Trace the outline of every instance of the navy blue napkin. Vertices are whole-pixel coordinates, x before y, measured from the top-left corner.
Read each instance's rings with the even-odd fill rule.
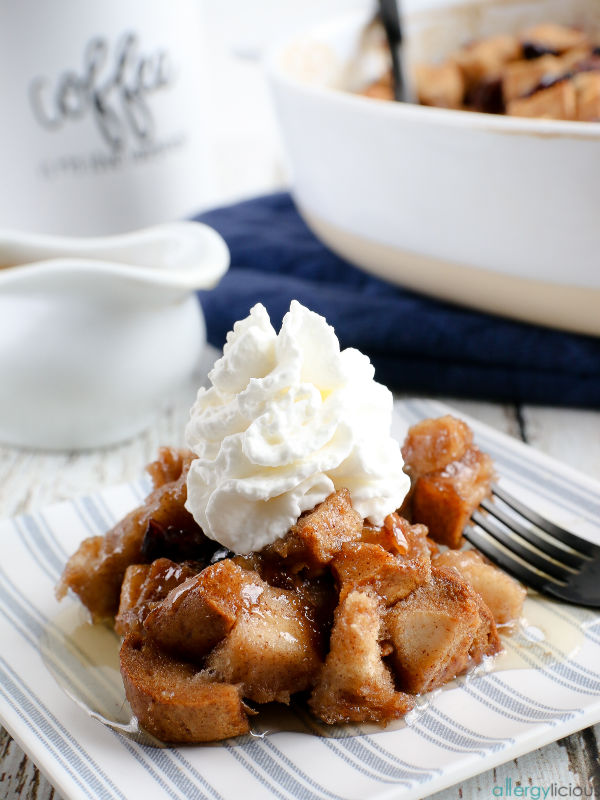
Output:
[[[515,402],[600,408],[600,338],[577,335],[522,323],[441,302],[390,284],[365,273],[332,253],[308,230],[287,193],[278,193],[203,213],[197,219],[214,227],[225,239],[231,251],[231,268],[215,290],[198,293],[206,316],[209,342],[220,349],[235,321],[246,316],[251,306],[260,301],[265,305],[277,329],[293,298],[326,317],[334,327],[343,347],[355,346],[371,358],[378,380],[399,391]]]

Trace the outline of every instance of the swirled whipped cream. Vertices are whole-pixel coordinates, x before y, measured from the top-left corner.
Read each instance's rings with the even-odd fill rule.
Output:
[[[196,455],[187,478],[188,499],[186,505],[206,535],[238,554],[258,550],[285,534],[301,515],[341,487],[349,488],[354,509],[376,526],[401,505],[409,486],[398,442],[390,436],[393,401],[389,390],[374,380],[374,370],[368,358],[353,347],[341,351],[334,329],[322,317],[293,300],[277,335],[262,304],[255,305],[247,318],[236,323],[228,335],[222,356],[209,374],[211,388],[200,388],[186,431],[186,443]]]

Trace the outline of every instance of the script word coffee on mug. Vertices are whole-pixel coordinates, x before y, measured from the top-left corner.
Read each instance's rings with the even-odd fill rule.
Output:
[[[36,0],[20,0],[0,7],[0,168],[3,190],[0,194],[0,227],[75,235],[96,235],[116,233],[191,214],[205,203],[210,184],[206,138],[206,108],[202,100],[205,75],[199,0],[104,0],[97,2],[63,0],[41,3]]]

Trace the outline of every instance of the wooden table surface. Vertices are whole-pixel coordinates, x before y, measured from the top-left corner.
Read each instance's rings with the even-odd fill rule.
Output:
[[[103,487],[137,478],[162,444],[180,445],[187,414],[196,389],[192,386],[142,435],[117,447],[90,452],[56,454],[0,448],[0,518],[8,517]],[[213,86],[213,159],[217,169],[212,199],[215,204],[279,187],[284,180],[279,139],[261,73],[254,63],[233,58],[220,43],[220,34],[216,28],[210,38],[215,79]],[[511,435],[525,441],[600,481],[600,412],[467,402],[444,398],[449,404]],[[557,742],[435,795],[436,800],[490,798],[498,795],[492,791],[510,777],[514,786],[570,787],[571,796],[577,796],[576,786],[600,798],[599,725]],[[0,800],[59,800],[59,796],[7,732],[0,728]]]

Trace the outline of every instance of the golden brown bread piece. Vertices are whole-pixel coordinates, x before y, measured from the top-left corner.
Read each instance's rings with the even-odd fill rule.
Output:
[[[142,625],[137,612],[142,589],[150,568],[150,564],[135,564],[127,567],[121,586],[119,608],[115,620],[115,630],[118,635],[125,636],[128,632],[138,628]]]
[[[573,79],[573,83],[576,91],[577,111],[576,118],[581,121],[600,121],[600,72],[586,72],[577,74]]]
[[[415,65],[414,74],[415,88],[421,104],[438,107],[458,109],[462,107],[465,90],[465,80],[459,65],[451,61],[447,61],[441,64],[421,64]],[[393,98],[393,87],[390,87],[387,100]],[[373,96],[372,92],[367,96]]]
[[[427,529],[421,525],[410,526],[406,520],[395,515],[391,515],[396,519],[395,529],[403,530],[404,554],[389,552],[381,545],[366,541],[345,543],[333,559],[331,566],[339,588],[340,602],[352,590],[370,587],[388,606],[406,596],[418,586],[430,579],[431,556],[427,540]],[[364,528],[368,533],[370,539],[373,528]],[[397,532],[394,540],[397,541]]]
[[[559,75],[565,71],[565,65],[560,57],[553,55],[545,55],[539,58],[531,60],[521,60],[508,65],[504,72],[502,83],[502,89],[504,100],[506,104],[527,94],[536,88],[542,79],[546,76],[550,77]]]
[[[462,73],[467,89],[483,80],[488,80],[500,76],[505,65],[519,58],[522,53],[522,46],[517,36],[501,34],[492,37],[469,43],[453,55],[450,60],[457,64]]]
[[[574,83],[570,80],[563,80],[548,88],[537,91],[533,95],[514,99],[507,104],[507,114],[522,117],[573,120],[577,117],[577,98]]]
[[[536,25],[525,30],[521,35],[521,40],[528,43],[535,44],[550,51],[559,53],[563,53],[573,48],[590,47],[590,40],[586,33],[578,29],[550,22],[544,22]]]
[[[393,649],[391,660],[401,688],[412,693],[426,692],[438,687],[478,662],[485,655],[492,655],[500,649],[500,643],[491,614],[478,594],[454,573],[433,566],[431,581],[421,586],[386,612],[386,627]]]
[[[254,573],[248,573],[254,576],[251,584],[244,588],[244,602],[229,633],[209,654],[205,663],[205,675],[212,680],[241,684],[243,696],[259,703],[275,701],[288,703],[292,694],[311,687],[321,662],[323,632],[314,626],[312,616],[306,612],[301,595],[293,591],[275,588],[263,581]]]
[[[477,550],[449,550],[434,557],[433,565],[447,569],[453,569],[480,594],[493,615],[496,624],[507,624],[520,618],[527,589],[516,580],[485,560]]]
[[[127,636],[122,644],[120,656],[121,670],[127,698],[140,725],[152,735],[164,742],[184,742],[189,743],[219,740],[247,733],[249,729],[247,714],[240,696],[239,687],[222,683],[208,683],[202,679],[195,667],[169,657],[151,641],[134,633]]]
[[[175,480],[160,485],[148,497],[142,506],[134,510],[103,536],[98,536],[85,539],[68,561],[56,589],[56,597],[61,600],[69,589],[76,593],[95,621],[113,619],[118,610],[121,587],[127,566],[144,561],[141,551],[143,539],[150,520],[166,527],[173,526],[183,530],[191,528],[197,531],[198,526],[184,506],[187,496],[186,477],[193,454],[183,452],[179,463],[181,471]]]
[[[185,563],[180,564],[165,558],[155,560],[152,564],[130,565],[126,570],[121,589],[119,607],[115,622],[115,630],[121,637],[134,630],[140,630],[146,616],[158,602],[166,598],[170,591],[196,573],[195,569]]]
[[[198,662],[232,630],[242,606],[249,605],[256,592],[262,591],[262,582],[256,574],[242,569],[230,559],[226,559],[206,568],[198,574],[190,578],[168,594],[162,603],[156,606],[145,619],[144,627],[148,634],[160,647],[187,660]]]
[[[427,581],[428,575],[411,564],[385,551],[380,545],[360,542],[344,544],[332,563],[332,571],[338,583],[341,602],[351,591],[371,588],[386,604],[390,605],[406,596],[421,583]]]
[[[473,435],[468,425],[463,421],[450,415],[446,415],[438,418],[431,418],[423,420],[410,427],[405,438],[402,449],[406,470],[410,476],[415,478],[421,475],[440,470],[452,462],[458,461],[463,458],[468,448],[472,447]]]
[[[410,500],[410,512],[412,521],[426,525],[433,540],[452,548],[459,548],[462,544],[462,532],[473,511],[490,492],[494,473],[491,458],[472,444],[472,434],[466,423],[447,415],[441,418],[424,420],[410,429],[402,449],[407,471],[412,479],[412,492]]]
[[[181,475],[191,454],[187,451],[177,449],[168,447],[160,447],[157,459],[147,465],[146,470],[152,480],[153,488],[157,489],[168,483],[176,481]]]
[[[286,562],[293,562],[295,570],[306,569],[317,574],[327,565],[345,542],[360,540],[364,521],[352,506],[348,489],[341,489],[328,497],[312,511],[302,515],[287,535],[265,549],[267,554],[275,554]]]
[[[386,517],[382,526],[376,526],[366,521],[363,522],[361,541],[382,546],[387,551],[396,555],[406,555],[409,548],[409,544],[407,538],[407,532],[411,524],[397,513],[392,513]]]
[[[337,608],[331,637],[330,650],[309,701],[309,706],[314,714],[326,723],[378,721],[385,722],[402,716],[414,706],[414,698],[396,691],[390,669],[383,663],[380,639],[382,622],[379,599],[373,594],[361,591],[351,591]]]
[[[439,472],[422,476],[417,480],[412,497],[412,519],[427,526],[430,535],[434,540],[451,548],[458,548],[463,544],[462,532],[471,515],[481,502],[491,491],[491,482],[494,476],[492,462],[489,456],[475,447],[471,447],[460,461],[453,462]]]

